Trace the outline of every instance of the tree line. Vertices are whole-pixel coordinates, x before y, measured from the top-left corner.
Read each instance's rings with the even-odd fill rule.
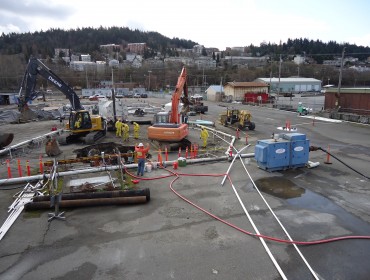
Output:
[[[29,56],[34,55],[40,58],[49,58],[54,57],[54,48],[68,48],[74,53],[88,53],[92,55],[92,59],[101,60],[102,55],[99,45],[112,44],[125,45],[129,43],[146,43],[149,48],[145,52],[144,57],[151,57],[160,52],[169,56],[178,56],[177,48],[189,49],[198,43],[189,40],[174,38],[170,39],[156,32],[145,32],[122,27],[115,27],[101,28],[81,28],[68,30],[52,29],[31,33],[20,33],[1,34],[0,39],[0,90],[18,90]],[[281,77],[299,76],[316,78],[323,81],[323,85],[329,82],[334,85],[338,84],[338,68],[321,64],[324,59],[331,59],[340,56],[344,48],[347,54],[362,60],[370,56],[370,48],[346,43],[339,44],[333,41],[326,43],[319,40],[301,39],[290,39],[280,44],[262,42],[259,47],[252,45],[245,47],[245,52],[253,56],[269,56],[271,61],[262,67],[244,67],[240,68],[234,65],[223,64],[215,69],[198,69],[194,67],[188,67],[189,79],[189,85],[205,86],[233,81],[252,81],[257,78],[264,77],[278,77],[280,55],[283,60],[281,67]],[[164,65],[159,69],[148,69],[146,65],[140,69],[129,68],[115,72],[117,81],[128,82],[135,82],[145,86],[148,82],[148,70],[151,70],[151,88],[162,89],[176,84],[178,72],[182,65]],[[102,73],[75,73],[64,64],[52,64],[49,60],[47,65],[64,80],[73,86],[87,87],[88,81],[111,80],[111,70],[107,69]],[[370,86],[370,75],[366,72],[358,72],[352,69],[344,69],[342,86]],[[290,61],[297,54],[313,59],[315,63],[297,65]],[[214,53],[208,54],[203,50],[202,56],[210,56],[220,61],[220,55]],[[236,55],[226,50],[221,53],[221,59],[226,55]]]
[[[23,33],[12,33],[6,34],[2,33],[0,37],[0,54],[9,55],[13,55],[23,53],[27,59],[31,55],[37,55],[43,58],[53,57],[55,48],[71,49],[75,53],[88,53],[93,54],[100,51],[100,45],[110,44],[125,45],[129,43],[146,43],[150,50],[155,50],[162,53],[167,53],[175,48],[183,48],[188,49],[193,47],[196,43],[190,40],[180,39],[176,37],[171,39],[162,35],[157,32],[146,32],[135,29],[135,31],[125,27],[111,27],[107,28],[102,27],[98,28],[80,28],[67,30],[57,29],[50,29],[46,31],[42,31]]]

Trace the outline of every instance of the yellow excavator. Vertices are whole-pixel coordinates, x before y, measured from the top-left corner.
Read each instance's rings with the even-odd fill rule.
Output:
[[[25,120],[29,120],[32,115],[32,111],[28,107],[27,103],[35,99],[40,94],[35,89],[37,82],[37,76],[40,75],[50,83],[51,83],[64,94],[69,100],[72,108],[66,128],[69,132],[65,135],[62,135],[58,137],[59,144],[64,145],[79,141],[85,142],[87,144],[93,144],[106,135],[107,125],[105,119],[98,115],[90,115],[89,111],[85,110],[81,104],[78,96],[73,89],[38,59],[34,57],[31,57],[24,75],[18,98],[18,108],[21,113],[20,119]]]

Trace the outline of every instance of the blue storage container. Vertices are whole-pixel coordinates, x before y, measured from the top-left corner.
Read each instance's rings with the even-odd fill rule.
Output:
[[[255,147],[255,158],[259,167],[266,170],[271,171],[285,170],[285,169],[302,167],[306,165],[308,161],[309,157],[309,140],[307,140],[305,134],[295,133],[289,133],[283,135],[281,139],[276,139],[259,140]]]
[[[285,133],[287,134],[283,134],[282,138],[288,140],[292,142],[295,141],[302,140],[306,140],[306,136],[305,134],[297,133]]]
[[[257,162],[259,167],[266,170],[271,171],[283,170],[289,168],[290,152],[289,150],[290,146],[290,142],[284,139],[280,139],[275,141],[274,139],[269,139],[265,140],[259,140],[255,148],[255,158]]]

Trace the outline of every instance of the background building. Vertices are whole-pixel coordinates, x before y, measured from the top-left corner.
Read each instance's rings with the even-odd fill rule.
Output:
[[[219,85],[212,85],[205,91],[207,96],[207,100],[214,101],[222,101],[223,99],[224,94],[224,90],[223,86]]]
[[[370,115],[370,88],[341,88],[339,100],[340,112],[345,112],[358,115]],[[325,93],[325,97],[324,110],[330,110],[338,108],[336,105],[338,90],[337,88],[328,88]]]
[[[261,82],[228,82],[224,87],[225,97],[229,100],[240,101],[244,101],[245,99],[245,94],[249,93],[253,93],[257,94],[262,93],[268,93],[268,89],[269,87],[267,83]]]
[[[295,93],[311,91],[320,92],[321,88],[322,81],[312,78],[294,77],[289,78],[280,78],[280,82],[278,78],[260,78],[256,79],[256,82],[262,82],[267,83],[270,87],[270,92],[278,92],[278,88],[280,88],[279,92],[282,93],[292,92]]]

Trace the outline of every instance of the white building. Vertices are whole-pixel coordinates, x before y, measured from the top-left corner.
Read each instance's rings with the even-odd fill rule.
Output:
[[[207,100],[212,101],[222,101],[222,97],[224,92],[224,90],[223,86],[219,85],[212,85],[205,91],[207,96]]]

